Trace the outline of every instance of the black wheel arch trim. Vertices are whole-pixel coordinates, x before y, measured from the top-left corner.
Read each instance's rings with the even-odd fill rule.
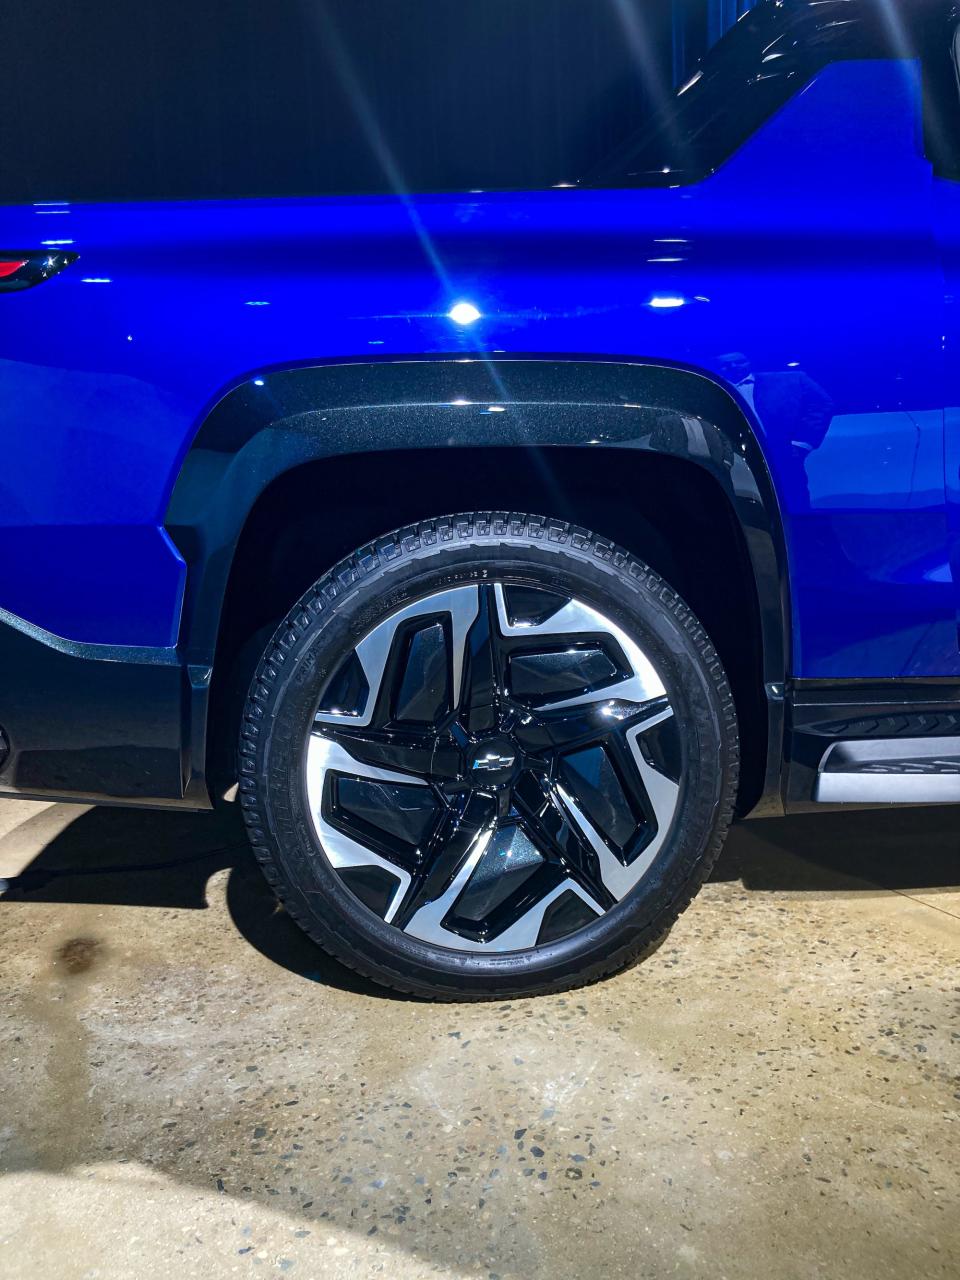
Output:
[[[303,465],[347,455],[486,446],[549,449],[586,446],[669,455],[708,471],[721,487],[739,523],[748,552],[759,609],[763,662],[762,679],[768,703],[768,749],[763,811],[778,811],[782,752],[782,688],[788,672],[790,633],[789,583],[782,522],[774,488],[757,435],[740,406],[721,385],[696,369],[624,359],[535,358],[416,358],[293,367],[254,374],[225,394],[206,415],[181,465],[164,524],[189,566],[179,648],[185,662],[205,667],[213,663],[221,613],[234,556],[246,520],[261,495],[281,476]],[[205,740],[205,727],[192,726],[195,746]]]

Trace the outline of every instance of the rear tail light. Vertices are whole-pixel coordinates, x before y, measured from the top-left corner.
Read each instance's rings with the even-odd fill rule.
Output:
[[[25,289],[41,283],[57,274],[77,258],[77,253],[43,251],[39,252],[25,251],[0,251],[0,293]]]

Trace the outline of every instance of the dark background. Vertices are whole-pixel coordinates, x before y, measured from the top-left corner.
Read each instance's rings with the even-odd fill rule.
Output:
[[[336,191],[545,185],[578,177],[639,125],[705,49],[753,0],[0,0],[0,203],[36,200],[302,194]]]

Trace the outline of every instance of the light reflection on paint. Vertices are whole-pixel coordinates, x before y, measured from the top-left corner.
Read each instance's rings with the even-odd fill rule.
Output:
[[[472,324],[481,318],[481,313],[475,305],[468,301],[462,301],[453,305],[447,314],[449,319],[458,325],[465,326]]]

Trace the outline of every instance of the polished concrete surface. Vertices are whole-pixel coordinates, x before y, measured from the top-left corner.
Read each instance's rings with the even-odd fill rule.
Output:
[[[727,1277],[956,1278],[960,1270],[960,815],[955,809],[844,815],[746,825],[737,830],[712,881],[659,949],[642,966],[595,987],[565,996],[473,1006],[428,1005],[383,994],[323,957],[276,908],[245,854],[233,813],[213,818],[0,802],[0,876],[9,877],[0,905],[0,1273],[4,1278],[331,1277]]]

